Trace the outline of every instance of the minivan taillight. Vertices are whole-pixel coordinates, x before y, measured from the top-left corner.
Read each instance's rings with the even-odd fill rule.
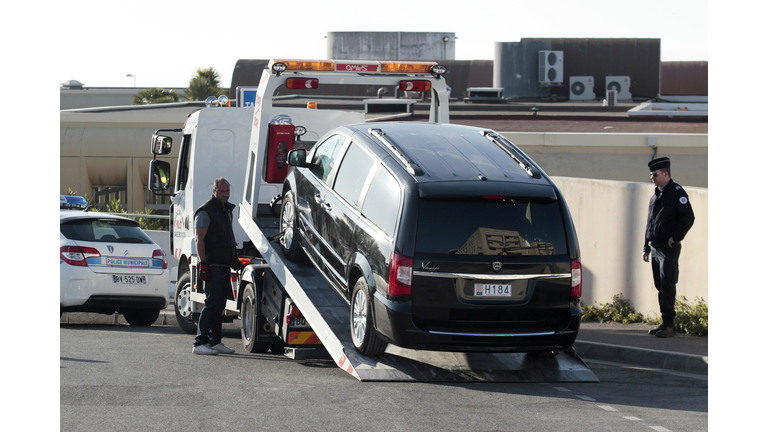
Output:
[[[162,249],[157,249],[153,251],[152,258],[158,260],[162,260],[163,264],[163,269],[167,269],[167,262],[165,258],[166,256]]]
[[[393,252],[391,256],[389,267],[388,290],[388,294],[391,296],[410,295],[412,286],[411,285],[413,260],[410,258],[401,256]]]
[[[60,247],[60,257],[68,264],[74,266],[82,266],[87,267],[87,258],[96,257],[101,257],[100,253],[96,249],[88,247],[68,246]]]
[[[582,267],[580,259],[571,260],[572,277],[571,280],[571,297],[575,297],[580,298],[582,294]]]

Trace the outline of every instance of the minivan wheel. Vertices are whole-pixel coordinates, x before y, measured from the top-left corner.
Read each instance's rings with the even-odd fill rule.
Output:
[[[280,229],[283,234],[279,241],[280,246],[283,253],[290,261],[297,261],[300,257],[301,249],[299,243],[297,224],[297,214],[294,195],[291,191],[287,191],[283,197],[280,215]]]
[[[350,312],[350,324],[353,343],[356,349],[362,354],[368,356],[375,356],[383,354],[387,346],[387,342],[381,339],[376,333],[373,326],[371,310],[372,308],[372,298],[367,283],[362,276],[356,283],[352,295],[352,300]]]

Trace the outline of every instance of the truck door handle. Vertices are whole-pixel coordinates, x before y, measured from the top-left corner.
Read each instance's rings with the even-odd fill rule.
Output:
[[[330,204],[329,203],[325,203],[321,206],[323,207],[325,211],[330,212],[332,211],[332,208]]]
[[[321,198],[320,194],[315,194],[314,197],[315,202],[319,204],[325,203],[324,202]]]

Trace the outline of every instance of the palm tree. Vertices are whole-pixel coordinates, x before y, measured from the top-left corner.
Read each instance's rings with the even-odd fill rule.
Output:
[[[152,88],[148,88],[140,92],[133,97],[133,105],[156,104],[178,102],[180,97],[181,96],[174,91],[161,88],[154,87]]]
[[[185,95],[189,100],[194,101],[204,100],[210,96],[216,96],[225,95],[228,93],[227,89],[223,89],[219,88],[219,73],[212,67],[208,68],[202,69],[197,69],[196,74],[190,81],[189,86],[186,90]]]

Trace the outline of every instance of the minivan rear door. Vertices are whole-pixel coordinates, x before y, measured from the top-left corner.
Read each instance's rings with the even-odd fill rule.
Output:
[[[417,326],[455,331],[499,332],[506,331],[540,331],[565,326],[570,318],[570,261],[563,217],[558,202],[551,198],[495,196],[420,199],[414,262],[413,297],[413,319]]]

